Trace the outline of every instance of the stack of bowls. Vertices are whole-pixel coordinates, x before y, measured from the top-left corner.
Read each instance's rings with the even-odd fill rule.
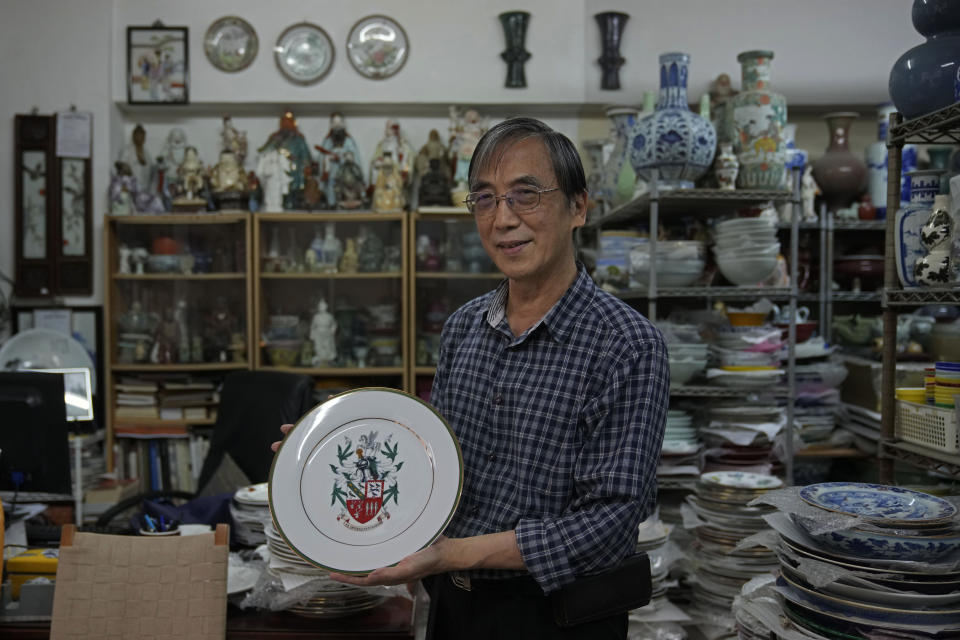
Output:
[[[954,408],[955,404],[955,397],[960,394],[960,363],[942,361],[935,364],[935,376],[934,397],[936,406],[946,408]]]
[[[750,324],[743,326],[733,326],[716,331],[711,351],[714,366],[707,371],[707,378],[714,384],[731,387],[744,388],[765,388],[778,384],[784,372],[780,365],[780,359],[782,344],[779,330],[769,325],[764,324],[756,326]]]
[[[671,381],[671,385],[681,385],[686,384],[700,375],[706,368],[709,345],[702,343],[670,343],[668,347],[668,353]]]
[[[897,487],[859,483],[821,483],[802,488],[799,495],[810,506],[790,516],[784,513],[774,514],[767,519],[780,535],[778,554],[782,572],[777,584],[785,614],[801,627],[822,634],[824,629],[856,637],[955,638],[960,630],[960,532],[955,505],[932,495]],[[834,526],[843,515],[855,518],[850,528],[819,533],[818,527],[825,519]],[[832,574],[835,580],[825,583],[823,578]]]
[[[655,267],[658,287],[684,287],[694,284],[702,275],[706,262],[706,249],[703,243],[698,241],[658,241]],[[630,275],[631,285],[644,288],[649,285],[650,263],[650,243],[636,244],[630,251]]]
[[[717,223],[714,235],[715,241],[714,251],[719,269],[725,278],[736,285],[756,285],[771,275],[776,267],[781,245],[777,241],[775,221],[767,218],[736,218]]]
[[[234,522],[233,533],[237,541],[247,546],[256,547],[266,542],[264,531],[264,523],[270,521],[270,517],[268,498],[268,483],[264,482],[243,487],[236,491],[230,504],[230,512]]]
[[[762,516],[773,512],[773,508],[765,505],[747,506],[749,502],[767,492],[784,486],[782,480],[774,476],[740,472],[713,472],[702,475],[696,486],[694,494],[687,497],[687,505],[703,523],[695,528],[694,548],[696,569],[695,574],[694,597],[697,602],[730,611],[734,598],[739,595],[743,584],[756,577],[768,574],[777,568],[777,557],[771,550],[758,546],[735,549],[740,541],[769,528]]]

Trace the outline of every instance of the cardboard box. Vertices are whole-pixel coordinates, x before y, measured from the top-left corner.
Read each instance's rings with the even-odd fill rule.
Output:
[[[844,402],[862,407],[877,412],[881,411],[882,363],[852,356],[843,356],[843,363],[849,372],[841,388],[841,397]],[[895,387],[925,387],[924,368],[932,365],[929,363],[905,362],[896,364]]]

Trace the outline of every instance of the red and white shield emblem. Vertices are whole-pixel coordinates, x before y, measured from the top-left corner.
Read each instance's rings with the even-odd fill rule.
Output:
[[[381,509],[383,500],[384,481],[378,480],[368,480],[364,482],[365,498],[361,499],[352,498],[346,500],[347,508],[351,516],[357,521],[362,524],[368,522],[378,514]]]

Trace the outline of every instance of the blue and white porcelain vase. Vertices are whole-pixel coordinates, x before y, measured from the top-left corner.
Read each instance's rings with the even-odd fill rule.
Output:
[[[792,188],[789,182],[789,177],[794,169],[798,169],[803,170],[809,161],[809,152],[804,149],[797,148],[795,140],[796,136],[797,125],[788,123],[784,128],[783,135],[784,141],[787,174],[784,188]]]
[[[630,146],[633,130],[637,123],[638,111],[632,107],[611,107],[606,110],[606,115],[610,121],[611,129],[611,135],[614,145],[612,150],[603,169],[603,177],[602,190],[613,207],[619,206],[627,202],[632,198],[636,182],[636,175],[630,163]]]
[[[889,76],[889,93],[894,104],[905,119],[912,119],[946,107],[960,100],[960,13],[956,0],[914,0],[912,11],[912,21],[916,30],[927,38],[926,42],[907,51],[895,63]]]
[[[934,170],[916,170],[908,174],[911,185],[911,201],[897,212],[895,230],[895,253],[898,276],[903,287],[910,288],[919,286],[915,273],[915,266],[918,260],[928,252],[921,241],[921,230],[930,217],[934,200],[940,190],[941,172]]]
[[[877,115],[878,139],[867,147],[865,151],[865,159],[868,169],[868,192],[877,212],[877,220],[886,218],[887,200],[888,152],[886,145],[887,134],[890,114],[897,110],[892,103],[885,103],[878,106]],[[907,144],[902,147],[901,180],[901,193],[900,200],[902,205],[910,202],[910,181],[907,174],[917,169],[918,163],[918,150],[915,145]]]
[[[654,169],[659,171],[659,188],[664,189],[692,188],[695,181],[703,176],[712,164],[717,143],[716,131],[710,122],[690,110],[687,95],[688,71],[690,56],[685,53],[665,53],[660,56],[660,88],[658,101],[654,113],[643,118],[637,123],[632,140],[630,160],[634,169],[638,174]]]
[[[949,195],[939,194],[935,197],[932,207],[932,213],[921,229],[920,235],[921,243],[928,253],[915,262],[915,278],[919,285],[931,287],[945,286],[951,283],[953,279],[953,270],[951,264],[951,251],[953,231],[953,221],[949,212]]]
[[[734,149],[740,163],[740,172],[737,179],[737,187],[741,189],[780,189],[784,186],[786,169],[786,146],[783,133],[787,123],[786,98],[770,89],[770,65],[774,55],[772,51],[744,51],[737,58],[742,68],[742,90],[731,99],[727,107],[727,130],[731,132]]]

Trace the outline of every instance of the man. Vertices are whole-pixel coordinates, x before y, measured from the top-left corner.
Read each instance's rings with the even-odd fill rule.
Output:
[[[564,629],[554,622],[550,600],[545,596],[580,577],[612,568],[635,549],[637,524],[651,512],[656,498],[655,474],[665,423],[669,381],[666,346],[657,329],[635,310],[596,287],[576,258],[572,231],[586,222],[586,182],[579,157],[571,141],[535,119],[513,118],[493,127],[480,140],[470,166],[468,208],[473,212],[484,247],[507,278],[498,289],[464,305],[446,321],[431,401],[456,432],[464,456],[464,481],[461,502],[443,538],[396,564],[362,577],[335,575],[336,579],[358,585],[399,584],[424,578],[431,598],[428,638],[626,638],[627,613]]]

